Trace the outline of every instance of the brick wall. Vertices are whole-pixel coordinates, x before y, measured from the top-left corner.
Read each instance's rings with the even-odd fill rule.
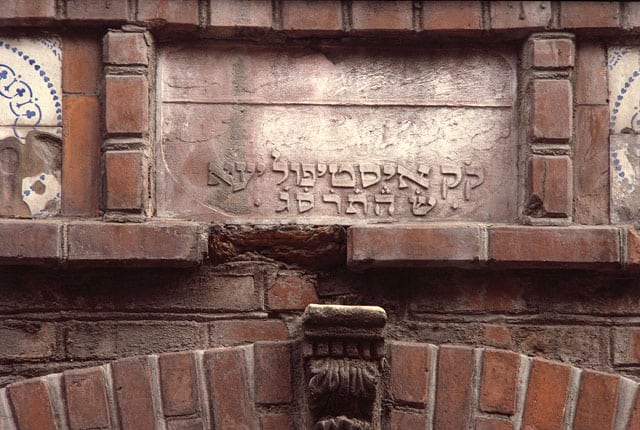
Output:
[[[640,6],[635,2],[240,1],[12,0],[0,12],[3,35],[36,34],[45,31],[60,35],[62,42],[63,139],[61,215],[46,220],[0,219],[0,386],[63,371],[64,375],[25,384],[12,385],[0,398],[0,407],[9,407],[22,428],[20,397],[58,396],[42,414],[49,421],[62,402],[73,409],[74,377],[98,393],[123,379],[148,392],[149,365],[156,384],[173,377],[161,370],[193,366],[193,354],[120,361],[110,367],[92,367],[126,357],[226,347],[225,353],[204,353],[205,359],[228,361],[233,354],[253,355],[252,342],[295,341],[301,337],[301,313],[309,303],[379,305],[388,312],[387,339],[396,341],[389,351],[404,351],[409,362],[425,366],[405,372],[430,372],[438,355],[438,383],[413,382],[394,365],[404,358],[391,358],[390,388],[393,399],[384,422],[396,428],[416,428],[428,419],[454,428],[474,422],[477,428],[509,428],[511,422],[543,426],[571,418],[578,429],[591,419],[582,414],[591,405],[609,401],[640,378],[640,290],[637,279],[640,243],[634,223],[610,223],[609,127],[606,50],[611,44],[634,44],[640,25]],[[156,217],[157,133],[156,80],[157,47],[170,42],[209,39],[312,46],[320,41],[390,44],[401,42],[471,47],[504,43],[518,50],[518,216],[511,224],[472,223],[405,227],[256,225]],[[283,428],[294,413],[287,394],[257,387],[256,392],[215,406],[229,411],[244,408],[266,428]],[[72,428],[98,428],[116,420],[137,429],[136,419],[158,419],[159,400],[151,400],[157,417],[132,416],[109,398],[110,407],[91,417],[80,410],[66,418]],[[536,389],[537,379],[546,382],[550,375],[563,381],[565,415],[531,412],[526,399],[547,396],[549,388]],[[195,425],[214,416],[203,404],[189,404],[181,398],[160,407],[168,424],[179,416]],[[476,381],[446,395],[434,394],[456,377]],[[514,389],[500,395],[483,385],[487,377]],[[466,410],[462,423],[452,422],[447,403]],[[603,429],[632,415],[599,416]],[[528,385],[513,380],[524,362],[530,375]],[[246,370],[227,375],[231,384],[247,378]]]

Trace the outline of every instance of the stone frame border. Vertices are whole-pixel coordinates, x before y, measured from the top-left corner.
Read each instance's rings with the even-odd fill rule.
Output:
[[[608,223],[608,179],[594,178],[590,171],[608,171],[608,121],[605,50],[599,43],[580,40],[576,49],[573,34],[613,37],[640,31],[640,2],[465,2],[325,0],[311,3],[293,0],[238,2],[230,0],[169,0],[159,3],[149,0],[92,0],[90,5],[76,0],[13,0],[0,13],[0,24],[24,32],[24,26],[37,26],[63,35],[64,144],[62,217],[96,218],[103,212],[103,221],[116,221],[120,224],[67,220],[0,220],[0,229],[15,240],[0,246],[0,260],[3,264],[81,261],[92,264],[201,264],[208,225],[154,218],[154,91],[154,36],[237,38],[258,36],[273,37],[492,37],[523,41],[522,65],[519,71],[520,131],[520,223],[537,226],[434,223],[394,227],[374,233],[379,227],[351,227],[348,242],[350,267],[425,265],[464,265],[488,262],[526,267],[573,266],[591,268],[640,267],[640,237],[634,228],[626,226],[593,226]],[[393,230],[414,232],[425,241],[415,245],[424,252],[410,255],[398,250],[379,254],[363,237]],[[152,249],[136,249],[124,243],[109,247],[99,229],[118,229],[134,243],[160,243],[167,229],[187,227],[184,246],[174,241],[168,253]],[[70,38],[63,29],[92,29],[92,35]],[[37,245],[25,229],[28,225],[43,232]],[[74,248],[74,232],[85,231],[84,246]],[[443,251],[443,244],[431,242],[436,237],[454,245]],[[598,157],[587,157],[586,148],[595,146]],[[122,94],[133,95],[126,105],[117,101]],[[569,246],[593,253],[566,253]],[[573,128],[584,121],[591,123],[589,130]],[[591,210],[603,202],[605,210]],[[554,115],[559,105],[564,115]],[[407,243],[415,242],[409,233]],[[102,42],[94,35],[105,35]]]

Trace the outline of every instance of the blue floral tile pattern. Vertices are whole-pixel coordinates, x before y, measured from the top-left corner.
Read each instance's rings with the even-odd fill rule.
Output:
[[[62,51],[59,39],[51,36],[29,38],[10,38],[0,37],[0,140],[11,138],[24,148],[35,148],[38,144],[28,142],[27,135],[34,130],[50,133],[62,137],[62,100],[61,95]],[[55,149],[47,158],[41,169],[4,182],[14,184],[17,189],[5,190],[5,195],[11,194],[21,196],[22,204],[27,206],[32,217],[44,217],[58,214],[61,193],[60,180],[59,150]],[[22,216],[7,209],[8,202],[0,200],[0,214]],[[4,153],[16,155],[18,152],[11,150]],[[19,168],[16,172],[25,172]]]

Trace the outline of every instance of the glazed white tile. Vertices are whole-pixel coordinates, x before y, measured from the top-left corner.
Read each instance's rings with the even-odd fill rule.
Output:
[[[34,129],[33,127],[22,127],[4,126],[0,126],[0,139],[3,139],[7,137],[18,137],[21,142],[25,144],[25,138],[28,133]],[[61,134],[58,132],[60,127],[52,126],[39,126],[34,128],[40,131],[50,133],[55,135],[61,138]]]
[[[61,135],[62,106],[61,101],[61,53],[59,39],[50,37],[42,38],[6,38],[0,37],[0,126],[14,128],[14,135],[23,141],[26,134],[20,131],[53,127],[56,134]]]
[[[640,47],[610,47],[608,53],[608,74],[610,109],[610,127],[612,133],[631,132],[640,132]]]
[[[626,134],[611,134],[610,139],[610,182],[611,194],[610,217],[612,223],[618,223],[637,222],[640,216],[640,135]]]

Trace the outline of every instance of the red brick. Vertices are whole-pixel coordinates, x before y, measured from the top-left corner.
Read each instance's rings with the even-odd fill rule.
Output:
[[[100,152],[102,142],[100,128],[100,104],[97,96],[63,96],[63,126],[62,181],[63,192],[61,198],[62,213],[67,216],[80,216],[95,217],[99,215],[100,177]]]
[[[477,1],[424,1],[422,6],[423,10],[423,26],[424,30],[479,30],[482,26],[482,15],[481,2]]]
[[[535,155],[530,158],[528,178],[529,199],[525,213],[534,217],[572,217],[572,194],[573,188],[572,181],[573,177],[571,159],[567,156],[543,156]]]
[[[288,336],[285,324],[279,320],[230,320],[226,321],[218,321],[211,324],[211,343],[214,345],[230,345],[260,341],[282,341],[287,340]]]
[[[290,343],[278,342],[271,342],[265,343],[259,342],[254,345],[255,379],[255,402],[265,404],[290,403],[293,395],[292,390],[291,365],[292,356]]]
[[[640,25],[640,2],[634,1],[625,2],[625,19],[628,26],[632,29],[637,29]]]
[[[616,376],[588,370],[584,370],[581,375],[581,380],[579,393],[573,426],[578,429],[591,430],[605,430],[614,428],[619,388],[620,378]]]
[[[575,78],[576,104],[599,104],[608,105],[607,70],[607,58],[605,50],[602,46],[591,43],[582,43],[578,45],[576,62]],[[582,125],[578,120],[578,131]]]
[[[428,423],[426,415],[419,414],[415,413],[393,410],[391,413],[391,428],[395,430],[409,430],[426,429]]]
[[[111,224],[96,222],[79,222],[70,224],[68,228],[68,260],[78,262],[106,262],[127,260],[127,264],[139,265],[163,263],[165,264],[188,265],[198,264],[202,257],[200,250],[200,233],[197,225],[190,223],[153,223]]]
[[[148,65],[148,46],[143,33],[136,32],[130,33],[111,31],[104,37],[103,51],[104,53],[104,62],[108,64],[125,65]]]
[[[470,420],[470,406],[473,389],[473,383],[472,379],[475,366],[474,350],[468,347],[450,346],[440,346],[438,357],[438,367],[434,419],[434,428],[446,428],[457,429],[468,428]]]
[[[110,427],[110,415],[107,397],[107,389],[104,371],[100,368],[93,368],[64,371],[64,384],[69,424],[70,430],[82,430],[94,428],[106,428]]]
[[[47,385],[42,379],[33,379],[8,386],[7,390],[17,424],[19,430],[57,430],[54,412],[51,404],[49,392]]]
[[[569,39],[535,39],[531,41],[530,50],[530,59],[532,67],[541,68],[564,68],[573,67],[575,60],[575,49],[573,41]]]
[[[272,28],[272,2],[268,1],[240,0],[211,0],[210,24],[212,27],[231,28],[235,27],[254,28]]]
[[[627,259],[626,263],[635,266],[640,265],[640,233],[637,228],[633,227],[629,227],[627,230]],[[640,358],[640,354],[638,357]]]
[[[573,154],[574,198],[574,219],[576,223],[585,224],[607,224],[609,220],[609,113],[608,106],[576,106],[576,139]]]
[[[391,395],[396,401],[425,406],[428,399],[428,389],[430,365],[430,354],[428,346],[424,344],[419,344],[394,342],[390,344],[391,369],[390,384],[390,391]]]
[[[156,428],[155,415],[155,409],[152,398],[151,373],[147,360],[144,356],[119,360],[112,364],[114,389],[122,430],[130,430],[151,429]]]
[[[144,155],[139,151],[109,151],[104,155],[105,183],[105,208],[108,210],[141,210],[144,204],[143,195],[146,195],[146,186],[147,170]]]
[[[167,430],[206,430],[202,418],[185,418],[183,419],[176,419],[167,421]]]
[[[480,243],[478,227],[461,225],[453,226],[379,226],[361,226],[349,228],[347,242],[347,261],[349,265],[360,267],[413,266],[420,263],[429,264],[435,262],[457,262],[474,261],[480,259]]]
[[[522,262],[543,263],[547,266],[551,263],[617,263],[620,257],[618,232],[616,228],[598,227],[591,228],[567,227],[489,227],[489,259],[504,262]]]
[[[102,58],[101,47],[97,37],[77,36],[75,37],[65,37],[62,42],[62,88],[65,93],[74,94],[97,94],[102,77]],[[68,115],[65,108],[64,115]]]
[[[269,289],[267,294],[268,308],[276,311],[299,310],[304,310],[308,304],[317,303],[319,300],[317,295],[315,282],[303,275],[295,272],[280,272],[277,277],[274,283]]]
[[[534,80],[532,85],[531,92],[531,130],[532,136],[535,141],[545,141],[545,140],[566,142],[571,138],[573,127],[573,98],[570,80]]]
[[[561,28],[614,28],[619,26],[620,13],[618,2],[575,1],[577,2],[561,2],[560,24]]]
[[[66,11],[68,19],[86,21],[124,21],[128,20],[128,7],[127,0],[112,0],[108,1],[100,0],[67,0],[66,5]]]
[[[481,417],[476,419],[476,423],[475,430],[513,430],[513,426],[511,422],[503,419],[489,418],[483,418]]]
[[[545,428],[561,428],[569,386],[571,374],[571,370],[569,366],[540,359],[534,359],[532,365],[525,402],[522,428],[540,429]]]
[[[413,7],[411,1],[399,1],[356,1],[352,3],[352,22],[354,30],[413,30]]]
[[[4,0],[0,9],[0,21],[8,20],[15,21],[19,18],[29,20],[26,22],[44,22],[43,19],[48,18],[52,20],[56,18],[55,4],[55,0],[31,0],[27,1],[23,0]]]
[[[207,372],[207,379],[210,396],[211,412],[215,428],[254,428],[254,415],[250,400],[245,351],[239,347],[206,351],[204,357],[204,365]]]
[[[481,377],[479,403],[479,409],[484,412],[510,415],[514,414],[516,405],[517,378],[520,361],[519,355],[513,352],[493,350],[488,349],[484,351]]]
[[[311,30],[340,31],[342,28],[342,3],[338,0],[316,0],[312,1],[304,0],[283,0],[282,5],[282,18],[284,30]]]
[[[112,134],[122,134],[143,135],[148,133],[148,83],[146,77],[142,76],[106,76],[105,114],[106,132]]]
[[[165,416],[176,416],[193,414],[199,411],[198,380],[197,381],[195,358],[194,354],[189,352],[181,352],[177,353],[167,353],[159,355],[159,363],[160,385],[163,403],[163,411]]]
[[[55,355],[56,351],[56,347],[57,327],[55,323],[30,322],[30,321],[5,321],[0,324],[0,346],[1,344],[0,355],[0,359],[40,359],[49,358]]]
[[[138,10],[137,19],[143,21],[173,25],[194,27],[199,24],[198,0],[138,0]]]
[[[491,28],[496,30],[522,28],[532,29],[544,29],[548,27],[550,23],[552,15],[550,1],[492,1],[490,4]]]
[[[0,238],[10,238],[10,240],[0,240],[0,261],[10,262],[13,264],[19,264],[22,262],[45,261],[56,261],[62,257],[61,252],[62,244],[61,227],[60,223],[47,221],[9,220],[0,220]]]
[[[273,414],[265,415],[261,417],[261,430],[295,430],[294,423],[291,415],[282,413],[280,414]]]

